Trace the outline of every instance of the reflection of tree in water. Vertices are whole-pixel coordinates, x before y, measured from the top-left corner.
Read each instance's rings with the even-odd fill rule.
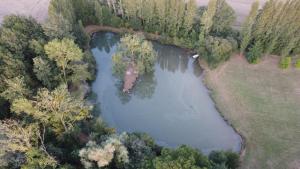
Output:
[[[203,69],[201,68],[197,59],[196,58],[193,62],[193,72],[196,77],[200,77],[203,71]]]
[[[151,98],[155,90],[157,83],[156,78],[155,80],[154,72],[150,72],[152,73],[143,74],[145,75],[141,76],[136,85],[133,89],[133,94],[142,99],[149,98],[147,99]]]
[[[96,47],[101,51],[105,50],[106,53],[109,53],[111,48],[118,42],[119,42],[120,38],[117,34],[111,33],[107,33],[99,32],[94,34],[93,33],[92,39],[90,44],[91,46],[91,48],[96,48]]]
[[[147,73],[140,77],[139,78],[135,85],[132,89],[130,93],[124,93],[122,89],[123,89],[123,82],[120,80],[118,80],[115,84],[115,85],[117,89],[117,94],[122,103],[123,104],[124,104],[128,103],[133,95],[136,96],[141,99],[146,99],[146,98],[150,99],[152,96],[155,90],[157,83],[153,72],[151,73]]]
[[[123,81],[119,80],[118,79],[116,83],[115,84],[115,85],[117,89],[116,92],[118,93],[116,93],[120,100],[122,104],[124,104],[128,103],[131,99],[131,94],[123,92]]]
[[[188,67],[188,63],[189,59],[187,53],[183,50],[179,48],[173,46],[161,45],[155,42],[153,44],[155,50],[157,51],[158,55],[157,61],[161,69],[165,70],[166,69],[169,71],[174,72],[180,69],[180,70],[183,74],[187,69]]]

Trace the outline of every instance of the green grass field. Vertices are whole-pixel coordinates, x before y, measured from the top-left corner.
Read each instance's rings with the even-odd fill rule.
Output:
[[[206,71],[205,79],[207,84],[212,90],[215,101],[222,114],[234,125],[237,130],[245,136],[246,140],[246,150],[242,156],[242,168],[249,169],[300,169],[300,70],[291,69],[287,70],[281,70],[278,66],[278,60],[274,57],[269,57],[265,59],[260,63],[256,65],[251,65],[247,63],[245,59],[239,56],[235,56],[215,70],[210,71]]]

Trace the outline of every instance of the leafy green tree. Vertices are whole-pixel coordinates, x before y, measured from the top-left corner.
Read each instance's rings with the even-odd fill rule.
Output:
[[[259,41],[257,41],[249,50],[246,55],[247,60],[251,63],[258,63],[259,59],[262,57],[263,51],[263,47],[261,42]]]
[[[85,32],[84,27],[81,20],[80,21],[79,19],[78,24],[75,25],[74,31],[74,35],[76,38],[75,43],[76,41],[76,44],[83,49],[87,48],[91,39],[90,40],[90,36]]]
[[[252,28],[255,23],[256,18],[258,13],[259,3],[258,1],[255,1],[252,5],[250,13],[247,18],[245,22],[242,27],[241,33],[242,39],[240,47],[240,52],[243,53],[248,46],[252,38]]]
[[[125,35],[122,39],[117,52],[113,57],[113,61],[114,63],[113,68],[116,74],[123,75],[125,70],[129,64],[133,64],[136,69],[137,67],[138,73],[138,74],[142,75],[142,74],[153,71],[153,67],[155,62],[156,54],[153,49],[152,44],[144,39],[143,37],[136,35]]]
[[[210,30],[218,35],[221,35],[226,36],[228,33],[232,28],[232,26],[236,18],[234,10],[229,6],[225,0],[217,0],[217,6],[214,17],[213,18],[213,24],[211,28],[213,30]]]
[[[144,133],[132,133],[125,137],[124,145],[127,147],[129,158],[130,163],[128,164],[128,168],[132,168],[133,169],[135,168],[144,169],[148,168],[148,162],[154,159],[156,155],[156,150],[159,150],[158,146],[156,145],[154,140],[148,135]]]
[[[93,141],[89,141],[85,147],[79,151],[79,156],[81,157],[81,161],[85,168],[92,168],[96,166],[100,168],[103,167],[107,166],[115,159],[117,163],[127,163],[129,162],[128,157],[128,152],[126,148],[123,144],[121,139],[125,136],[118,136],[112,135],[104,142],[100,145]]]
[[[233,51],[233,47],[231,43],[226,39],[224,39],[216,37],[209,36],[206,43],[206,48],[208,53],[206,55],[206,59],[210,65],[210,66],[215,67],[220,63],[225,61],[229,59]]]
[[[209,160],[212,162],[213,166],[214,169],[233,169],[238,168],[239,164],[239,158],[238,154],[235,153],[230,151],[225,152],[223,151],[212,151],[209,155]]]
[[[76,22],[76,18],[74,8],[71,0],[51,0],[48,9],[48,18],[46,23],[43,27],[46,35],[51,39],[55,39],[56,38],[61,39],[65,37],[69,38],[74,39],[73,32],[74,28],[73,28]]]
[[[97,23],[98,25],[102,25],[104,21],[104,18],[102,8],[99,2],[97,1],[96,0],[94,5],[95,15],[97,19]]]
[[[63,76],[64,81],[66,84],[68,75],[67,73],[68,69],[70,69],[72,63],[76,62],[80,62],[82,60],[83,54],[80,48],[75,44],[73,40],[64,38],[64,39],[61,40],[55,39],[44,46],[45,50],[45,51],[49,59],[50,59],[56,62],[57,66],[61,69]]]
[[[252,27],[252,34],[253,44],[260,43],[262,49],[262,53],[281,55],[284,57],[292,55],[297,55],[298,52],[296,52],[297,46],[299,46],[300,36],[299,32],[300,26],[300,11],[300,4],[298,0],[283,1],[269,0],[260,11],[256,18],[255,23]]]
[[[181,146],[175,150],[164,148],[162,151],[160,156],[156,157],[153,161],[153,168],[158,169],[200,169],[211,168],[210,162],[209,161],[207,157],[203,155],[199,152],[198,151],[186,146]]]
[[[6,84],[6,90],[4,90],[1,94],[2,97],[11,102],[15,100],[16,99],[23,98],[30,95],[30,90],[29,90],[24,82],[24,77],[17,77],[10,79],[6,79],[4,80]]]
[[[217,10],[218,0],[210,0],[208,4],[207,9],[204,13],[201,18],[201,22],[203,26],[204,35],[208,35],[210,32],[214,23],[214,20],[213,20]]]
[[[37,79],[41,81],[43,85],[50,89],[54,88],[55,87],[59,84],[60,80],[60,76],[58,76],[59,72],[59,71],[53,63],[51,63],[51,61],[46,58],[38,57],[37,57],[33,59],[34,65],[33,71],[35,74],[37,78]]]
[[[33,148],[31,149],[25,153],[26,159],[26,163],[21,166],[21,169],[43,169],[56,168],[57,164],[57,162],[52,158],[51,158],[41,150],[36,148]]]
[[[28,50],[29,43],[31,40],[44,38],[43,30],[40,24],[37,23],[32,17],[28,17],[15,15],[9,15],[4,18],[0,32],[1,32],[0,41],[1,46],[2,46],[9,50],[12,54],[23,55],[31,57],[27,55],[33,54]]]
[[[58,135],[64,132],[71,130],[76,122],[85,119],[89,116],[90,108],[83,103],[85,102],[81,99],[76,99],[70,95],[65,85],[62,85],[54,90],[50,91],[44,88],[39,90],[36,96],[32,99],[22,98],[14,100],[11,107],[11,110],[18,114],[26,113],[25,114],[32,117],[37,121],[42,124],[50,127]]]
[[[195,0],[189,0],[186,4],[186,8],[184,16],[184,21],[182,26],[185,32],[185,35],[186,37],[188,33],[193,29],[193,25],[195,22],[195,21],[197,14],[197,5]]]
[[[53,168],[57,165],[57,161],[45,151],[42,151],[45,149],[38,149],[39,145],[39,139],[40,135],[39,128],[35,123],[24,126],[18,121],[10,120],[6,120],[4,121],[0,121],[0,136],[1,134],[0,143],[1,147],[0,152],[0,158],[7,155],[13,154],[19,156],[19,159],[14,160],[13,162],[18,163],[13,165],[17,168],[23,168],[27,169],[36,168],[44,168],[49,167]],[[0,164],[0,167],[9,167],[9,164]],[[8,159],[4,161],[10,163],[12,159]],[[22,160],[25,153],[25,160]],[[42,156],[44,158],[38,158]],[[37,153],[38,150],[38,155]]]
[[[6,84],[4,80],[7,79],[11,79],[15,77],[20,76],[26,77],[26,80],[30,79],[29,75],[26,72],[26,66],[23,60],[24,59],[23,57],[18,55],[14,55],[6,49],[0,47],[0,64],[1,76],[0,74],[1,79],[3,79],[0,83],[1,84],[0,88],[1,93],[6,88]]]

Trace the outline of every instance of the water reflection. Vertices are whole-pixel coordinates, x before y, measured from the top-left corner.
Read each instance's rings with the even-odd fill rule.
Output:
[[[183,73],[187,70],[188,66],[188,60],[189,62],[188,54],[182,50],[181,50],[178,48],[171,46],[167,46],[159,45],[158,43],[154,42],[153,44],[154,48],[157,52],[158,53],[158,57],[157,61],[161,69],[165,70],[165,69],[171,72],[175,73],[175,72],[180,70]]]
[[[140,98],[141,99],[150,99],[152,96],[155,90],[157,83],[156,78],[155,80],[154,72],[150,72],[152,73],[148,73],[140,77],[136,85],[137,86],[134,86],[133,94]]]
[[[140,99],[150,99],[152,96],[155,90],[157,83],[154,74],[154,72],[150,72],[152,73],[147,73],[142,76],[140,76],[136,82],[135,86],[131,89],[130,93],[124,93],[122,89],[123,89],[123,83],[121,80],[117,80],[116,84],[115,82],[115,86],[117,89],[117,94],[122,104],[126,104],[127,103],[131,100],[132,96],[133,95],[139,98]]]
[[[159,66],[162,70],[167,71],[174,73],[178,72],[185,73],[189,66],[189,54],[183,50],[174,46],[170,46],[162,45],[156,42],[152,42],[154,48],[158,55],[157,62],[155,66]],[[136,96],[140,99],[150,99],[155,91],[156,85],[157,85],[157,81],[155,76],[155,72],[150,72],[152,73],[147,73],[139,77],[135,85],[132,90],[129,94],[122,92],[123,82],[120,77],[116,77],[114,86],[116,87],[116,94],[119,98],[122,104],[126,104],[131,101],[132,96]],[[91,42],[91,49],[96,48],[100,51],[104,52],[109,55],[112,55],[111,50],[113,48],[117,48],[120,38],[119,34],[111,33],[94,33]],[[195,60],[191,66],[194,74],[196,77],[200,77],[202,71],[199,65],[196,60]]]
[[[126,131],[129,132],[147,132],[161,144],[171,147],[175,147],[181,144],[186,144],[198,148],[207,153],[213,150],[226,150],[231,149],[235,151],[239,151],[240,141],[240,137],[235,133],[231,127],[226,124],[217,111],[214,104],[209,96],[208,91],[201,80],[201,70],[196,60],[192,59],[186,52],[178,48],[172,46],[160,45],[154,42],[154,47],[158,53],[158,58],[153,73],[144,75],[140,77],[130,94],[126,94],[122,92],[122,81],[114,76],[112,72],[112,55],[116,52],[119,37],[111,33],[100,33],[95,35],[91,43],[92,51],[96,60],[98,70],[96,79],[92,85],[92,89],[98,96],[96,100],[100,102],[101,116],[111,127],[115,127],[118,132]]]
[[[101,51],[103,51],[103,49],[106,53],[110,53],[110,49],[118,43],[120,38],[119,35],[118,35],[114,33],[105,33],[107,34],[99,33],[95,33],[92,35],[92,39],[90,44],[91,48],[97,48]]]

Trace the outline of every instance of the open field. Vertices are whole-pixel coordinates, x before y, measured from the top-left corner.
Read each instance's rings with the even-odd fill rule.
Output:
[[[0,23],[2,22],[3,18],[5,15],[14,14],[20,14],[28,16],[32,16],[38,20],[38,21],[43,22],[47,17],[47,11],[50,0],[0,0]],[[236,11],[237,19],[235,26],[237,27],[241,25],[242,21],[246,18],[251,8],[252,3],[256,0],[225,0],[229,3],[228,4],[232,6],[235,11]],[[207,5],[209,0],[196,0],[199,6],[203,6]],[[260,0],[261,5],[262,4],[264,3],[268,0]]]
[[[212,90],[212,94],[217,106],[233,126],[246,137],[246,150],[243,156],[243,164],[242,168],[249,169],[264,169],[268,168],[273,169],[300,169],[300,70],[282,70],[277,67],[278,61],[275,57],[269,57],[257,65],[249,65],[244,58],[240,56],[236,56],[215,70],[206,72],[206,82]]]
[[[14,14],[26,15],[27,16],[32,16],[40,22],[43,22],[47,17],[48,8],[50,0],[0,0],[0,23],[2,23],[3,18],[5,15]]]

